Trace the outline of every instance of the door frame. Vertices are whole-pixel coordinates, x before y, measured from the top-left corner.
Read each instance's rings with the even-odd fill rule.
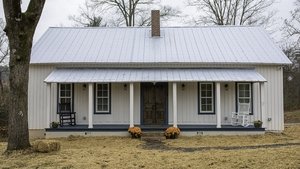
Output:
[[[151,83],[153,82],[140,82],[140,114],[141,112],[140,117],[140,123],[141,125],[145,125],[144,122],[144,97],[143,84]],[[166,86],[166,95],[165,108],[164,119],[164,123],[161,125],[168,125],[168,101],[169,93],[168,95],[169,91],[168,92],[169,88],[169,83],[167,82],[158,82],[156,83],[161,83]],[[149,125],[150,126],[156,126],[155,124],[153,125]],[[148,123],[147,125],[148,127]]]

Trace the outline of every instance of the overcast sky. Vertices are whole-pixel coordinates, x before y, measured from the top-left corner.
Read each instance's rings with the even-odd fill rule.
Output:
[[[75,15],[78,10],[79,6],[84,3],[85,0],[46,0],[46,3],[39,23],[35,33],[34,42],[46,31],[48,27],[67,26],[71,26],[74,24],[67,18],[71,15]],[[277,42],[282,40],[281,33],[279,30],[282,24],[284,19],[289,18],[289,13],[293,8],[293,2],[296,0],[277,0],[277,3],[273,4],[272,10],[278,10],[277,16],[277,25],[273,28],[275,32],[272,36]],[[192,15],[194,11],[193,9],[185,7],[185,2],[188,0],[161,0],[163,4],[168,4],[181,9],[186,15]],[[173,24],[167,26],[179,26],[183,25],[183,20],[179,20],[171,23]],[[4,18],[4,14],[3,9],[2,0],[0,0],[0,18]],[[25,10],[29,1],[30,0],[23,0],[23,10]]]

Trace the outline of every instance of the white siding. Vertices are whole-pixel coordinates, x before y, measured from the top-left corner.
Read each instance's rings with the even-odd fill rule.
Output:
[[[46,93],[46,84],[42,81],[54,70],[54,66],[46,66],[30,65],[29,78],[29,89],[28,93],[29,101],[28,105],[29,115],[29,129],[41,129],[49,126],[46,122]],[[277,66],[259,66],[255,69],[267,80],[265,93],[264,93],[266,100],[266,118],[271,118],[271,121],[267,121],[267,130],[283,130],[283,84],[282,69]],[[198,115],[197,97],[197,83],[184,83],[186,89],[182,90],[181,83],[178,83],[178,124],[216,124],[216,119],[215,115]],[[129,124],[129,86],[127,83],[127,90],[124,90],[124,83],[112,83],[112,114],[108,115],[94,115],[94,124],[106,124],[110,123],[119,124]],[[235,111],[235,83],[227,83],[229,85],[227,92],[224,87],[225,83],[221,83],[221,104],[222,124],[230,124],[230,115],[232,111]],[[75,110],[77,113],[77,120],[78,124],[87,124],[87,89],[84,89],[82,84],[74,84],[75,101]],[[134,124],[140,124],[140,83],[134,83],[134,98],[135,102],[134,107]],[[255,82],[253,85],[253,104],[254,114],[251,120],[260,119],[260,98],[259,85]],[[51,117],[50,121],[58,121],[57,112],[57,86],[55,83],[51,85]],[[169,123],[172,124],[173,115],[172,112],[172,83],[169,83],[168,112]],[[228,120],[224,120],[226,116]],[[86,115],[86,120],[83,119]]]

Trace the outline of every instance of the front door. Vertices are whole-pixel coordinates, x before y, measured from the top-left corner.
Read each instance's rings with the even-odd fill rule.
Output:
[[[166,83],[143,83],[141,84],[142,98],[142,124],[145,125],[160,125],[167,124],[167,108],[168,88],[168,84]]]

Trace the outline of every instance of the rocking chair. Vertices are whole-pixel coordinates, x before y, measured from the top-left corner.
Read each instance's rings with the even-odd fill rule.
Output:
[[[73,112],[71,109],[71,103],[60,103],[59,106],[59,111],[58,115],[59,113],[60,126],[69,125],[73,126],[76,125],[76,112]]]
[[[238,112],[232,112],[231,124],[234,126],[236,126],[240,125],[244,127],[248,127],[250,124],[250,103],[239,103],[238,106]]]

